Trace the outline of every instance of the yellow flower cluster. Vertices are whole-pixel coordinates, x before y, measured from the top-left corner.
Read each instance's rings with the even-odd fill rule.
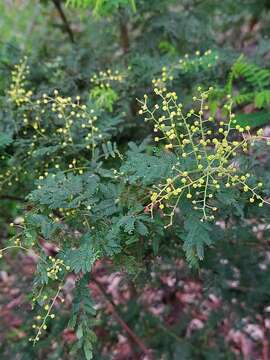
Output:
[[[192,66],[197,64],[202,65],[205,63],[206,63],[208,68],[210,68],[212,67],[212,63],[210,60],[213,54],[211,48],[203,53],[199,52],[201,51],[196,51],[195,54],[195,58],[190,58],[189,54],[186,54],[183,59],[180,59],[178,68],[183,70],[187,70]],[[214,55],[214,60],[217,61],[219,57],[217,56],[219,55]]]
[[[187,71],[195,67],[204,66],[210,69],[213,65],[213,61],[215,63],[218,59],[218,55],[213,54],[211,50],[208,50],[203,53],[196,51],[194,57],[187,54],[176,63],[168,67],[166,66],[162,67],[161,76],[152,80],[153,86],[160,88],[164,87],[168,81],[174,80],[174,75],[175,71]]]
[[[38,301],[42,306],[42,311],[40,315],[36,316],[36,323],[32,324],[32,328],[36,330],[36,334],[34,338],[30,338],[29,341],[35,342],[39,341],[41,334],[42,336],[42,331],[46,331],[48,321],[55,318],[55,314],[52,313],[54,305],[57,301],[64,302],[64,299],[60,297],[60,293],[63,287],[63,283],[61,281],[54,296],[52,297],[46,294],[42,296],[43,288],[42,286],[39,293],[33,300],[33,306]],[[65,264],[63,260],[59,259],[49,256],[48,260],[51,264],[46,268],[48,278],[54,281],[59,281],[59,274],[70,271],[70,267]]]
[[[202,211],[201,221],[214,219],[214,213],[218,210],[215,194],[224,184],[225,188],[237,187],[250,194],[250,202],[259,201],[259,207],[268,202],[257,192],[264,186],[261,182],[252,186],[252,177],[249,173],[243,174],[236,161],[235,157],[239,151],[247,152],[249,144],[257,140],[265,140],[260,131],[256,135],[252,135],[248,126],[244,128],[236,124],[235,116],[232,112],[232,102],[229,96],[223,108],[226,120],[214,119],[209,112],[208,98],[213,88],[204,91],[199,87],[197,96],[193,97],[194,106],[189,111],[185,112],[182,104],[178,102],[178,97],[175,92],[168,92],[166,88],[155,87],[154,92],[161,100],[161,104],[157,103],[150,109],[148,105],[148,96],[144,95],[144,100],[140,101],[141,105],[140,114],[144,114],[145,120],[153,122],[156,142],[161,142],[165,150],[173,152],[176,156],[178,161],[172,168],[172,176],[163,183],[155,186],[151,194],[151,201],[149,205],[152,215],[155,208],[162,209],[164,215],[169,217],[168,226],[172,225],[172,220],[181,199],[184,196],[192,202],[194,209]]]
[[[114,71],[110,69],[109,69],[105,71],[101,71],[97,74],[95,74],[90,78],[90,82],[102,88],[110,88],[112,83],[117,82],[121,82],[123,81],[125,76],[124,74],[120,74],[118,70]]]
[[[101,137],[98,134],[98,129],[95,125],[97,118],[94,109],[88,109],[86,105],[81,104],[79,95],[76,97],[75,101],[70,97],[64,97],[60,96],[58,90],[54,90],[54,96],[50,96],[46,94],[43,94],[43,99],[37,100],[36,104],[41,107],[41,113],[45,113],[46,109],[42,108],[42,104],[49,106],[56,115],[58,120],[57,133],[63,136],[62,146],[64,147],[73,142],[73,133],[75,133],[79,125],[81,129],[86,129],[85,141],[86,145],[86,149],[92,149],[96,147],[95,137]],[[35,119],[36,120],[32,125],[37,132],[41,133],[45,133],[45,129],[42,128],[41,119],[38,115]],[[72,166],[73,168],[74,162]]]
[[[52,263],[52,265],[51,266],[47,268],[47,276],[53,280],[58,280],[58,274],[64,270],[64,269],[68,271],[70,270],[70,267],[65,265],[63,260],[59,259],[56,259],[50,256],[49,259]]]
[[[14,238],[14,242],[13,244],[0,249],[0,259],[3,258],[3,254],[7,251],[13,249],[20,249],[26,251],[27,251],[30,249],[23,246],[21,241],[20,238],[17,237],[17,235],[10,240],[13,240]],[[35,243],[30,244],[33,246],[34,244]],[[12,222],[12,226],[14,226],[13,224]]]
[[[60,293],[63,287],[62,278],[70,271],[70,266],[66,265],[63,260],[49,256],[46,262],[41,256],[37,255],[42,262],[47,266],[46,270],[48,278],[53,281],[58,281],[58,285],[57,290],[54,296],[43,295],[44,286],[41,287],[39,293],[32,299],[33,303],[33,308],[37,301],[42,305],[42,314],[35,317],[36,323],[32,324],[32,328],[37,332],[34,338],[30,338],[29,341],[36,343],[40,338],[42,332],[46,330],[48,321],[55,318],[55,314],[52,313],[56,301],[64,302],[64,299],[60,298]],[[11,240],[14,240],[12,244],[4,248],[0,249],[0,259],[2,258],[4,253],[9,250],[18,249],[28,252],[34,248],[28,247],[23,246],[22,242],[19,236],[23,236],[23,232],[19,235],[15,235]],[[10,226],[14,228],[14,223],[11,223]],[[31,245],[32,246],[36,245],[33,242]]]
[[[34,343],[35,345],[40,339],[40,337],[45,330],[46,332],[48,325],[48,321],[55,318],[55,314],[53,313],[52,312],[56,302],[59,300],[64,303],[64,299],[60,297],[60,293],[62,289],[62,285],[59,285],[57,291],[55,295],[52,299],[48,299],[47,295],[42,296],[41,300],[39,301],[43,303],[43,308],[44,312],[40,315],[37,315],[35,319],[36,323],[32,325],[32,328],[36,331],[36,335],[32,338],[29,338],[29,341]]]
[[[22,134],[32,140],[26,153],[28,157],[32,157],[38,149],[40,143],[52,139],[56,133],[58,136],[58,145],[61,145],[62,150],[58,151],[57,155],[51,157],[44,163],[40,164],[40,169],[35,169],[37,178],[42,179],[48,176],[50,169],[57,169],[61,167],[61,158],[66,152],[67,146],[74,146],[77,138],[84,137],[80,141],[80,146],[84,146],[86,150],[93,152],[97,145],[97,142],[102,140],[102,135],[96,125],[98,119],[95,110],[82,104],[79,95],[74,100],[70,97],[64,97],[60,95],[58,90],[54,90],[52,95],[45,94],[36,100],[31,91],[25,90],[25,83],[29,70],[26,56],[15,68],[12,74],[12,83],[8,93],[11,101],[15,102],[17,106],[28,105],[20,119],[22,127]],[[30,160],[26,158],[19,167],[4,169],[0,172],[0,189],[5,185],[12,186],[14,182],[18,182],[20,176],[28,175],[23,163]],[[68,165],[68,169],[62,169],[66,171],[71,171],[82,174],[85,168],[78,159],[73,158]],[[109,72],[100,75],[109,75],[110,80],[119,81],[122,79],[121,75]],[[51,122],[47,120],[50,113],[52,113]],[[5,160],[5,156],[3,153],[0,160]]]
[[[29,74],[29,67],[27,64],[27,57],[23,57],[25,58],[21,60],[19,64],[15,65],[15,69],[13,70],[11,74],[12,76],[12,80],[8,94],[10,98],[17,106],[21,106],[21,105],[30,101],[32,95],[32,91],[27,91],[25,88],[25,82],[27,74]]]

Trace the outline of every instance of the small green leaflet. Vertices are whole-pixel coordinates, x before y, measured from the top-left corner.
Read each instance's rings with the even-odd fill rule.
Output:
[[[74,250],[68,250],[66,254],[67,259],[66,262],[74,271],[76,273],[82,272],[85,273],[90,271],[95,261],[97,260],[98,256],[98,252],[96,252],[90,247],[86,244],[84,244],[84,245]]]
[[[123,216],[118,222],[118,226],[124,229],[124,233],[125,232],[129,234],[133,234],[134,230],[140,235],[144,236],[148,234],[148,230],[144,223],[140,220],[144,220],[144,221],[148,220],[145,216],[141,215],[133,216],[135,215],[125,215],[127,216]]]
[[[53,209],[61,207],[66,208],[72,208],[79,207],[81,203],[87,199],[88,200],[93,196],[97,189],[99,178],[94,175],[90,175],[86,173],[82,176],[75,175],[71,174],[58,173],[57,175],[53,175],[49,176],[44,180],[38,182],[40,187],[32,192],[29,196],[29,200],[33,201],[43,205],[47,205],[51,209]]]
[[[0,149],[3,148],[4,148],[12,143],[13,139],[12,141],[12,137],[5,133],[1,133],[0,136]]]
[[[236,123],[236,124],[241,126],[242,127],[248,126],[256,128],[270,123],[270,113],[267,111],[261,111],[259,112],[247,114],[240,114],[235,117]]]
[[[84,275],[77,283],[74,296],[71,319],[68,326],[74,329],[76,328],[76,334],[78,341],[74,344],[73,349],[76,354],[80,348],[83,352],[86,360],[91,360],[93,357],[93,346],[97,339],[95,334],[92,329],[95,323],[95,318],[96,312],[94,306],[94,304],[88,284],[90,279],[88,279],[89,275]]]
[[[184,243],[183,248],[186,254],[187,259],[191,266],[198,266],[198,261],[196,259],[203,260],[204,256],[204,245],[211,245],[212,241],[209,234],[211,228],[209,224],[201,221],[198,218],[192,217],[185,221],[184,227],[186,231],[186,235],[184,235]]]
[[[99,252],[93,249],[93,248],[90,243],[85,243],[76,249],[69,249],[64,252],[64,254],[63,258],[65,262],[66,265],[70,266],[70,267],[75,273],[79,273],[80,272],[85,273],[90,272],[91,269],[96,260],[99,258]]]

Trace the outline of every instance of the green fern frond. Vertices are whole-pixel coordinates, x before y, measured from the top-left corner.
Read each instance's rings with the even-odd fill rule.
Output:
[[[253,101],[254,99],[255,94],[254,92],[251,92],[247,93],[240,93],[236,95],[233,97],[234,101],[237,105],[240,105],[248,103]]]
[[[264,90],[257,93],[256,92],[255,99],[255,105],[257,108],[261,108],[269,104],[270,102],[270,90]]]
[[[84,8],[91,7],[93,11],[94,15],[98,16],[101,15],[108,14],[117,9],[121,6],[130,6],[135,13],[136,9],[136,4],[135,0],[67,0],[65,5],[80,8]]]
[[[91,5],[93,5],[93,0],[67,0],[66,5],[69,6],[69,5],[73,7],[81,8],[85,8]]]
[[[231,92],[232,88],[232,84],[235,79],[243,78],[252,86],[256,88],[262,89],[269,86],[270,71],[266,69],[263,69],[255,64],[248,63],[242,54],[234,64],[233,64],[227,85],[227,89]]]

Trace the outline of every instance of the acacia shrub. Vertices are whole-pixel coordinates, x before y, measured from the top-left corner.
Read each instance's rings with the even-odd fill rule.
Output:
[[[143,17],[134,12],[134,27],[146,28],[150,16],[151,25],[126,47],[111,40],[119,36],[119,15],[130,20],[130,6],[118,14],[118,0],[113,15],[99,20],[112,28],[109,40],[100,34],[95,41],[102,44],[93,57],[93,62],[87,62],[85,49],[79,50],[76,58],[71,51],[66,57],[51,59],[41,48],[36,56],[44,56],[44,66],[38,67],[36,58],[24,59],[12,68],[10,83],[3,79],[1,130],[1,194],[26,199],[25,208],[15,210],[24,217],[10,223],[8,230],[10,238],[1,249],[2,265],[15,250],[35,252],[38,261],[30,299],[33,306],[33,317],[25,328],[34,347],[24,340],[14,350],[15,354],[23,350],[31,359],[60,335],[66,326],[74,329],[78,341],[68,349],[69,357],[98,358],[103,344],[96,341],[95,330],[101,322],[116,337],[119,331],[106,323],[108,318],[95,305],[87,284],[96,282],[94,267],[100,261],[110,261],[110,272],[121,270],[139,294],[159,281],[168,268],[182,279],[188,271],[186,267],[175,269],[175,264],[180,258],[197,270],[207,285],[206,293],[214,293],[222,297],[226,306],[213,314],[206,327],[187,340],[183,333],[180,322],[171,330],[163,327],[162,321],[140,307],[138,294],[135,302],[129,301],[123,315],[138,327],[141,336],[158,357],[172,358],[185,351],[187,358],[218,356],[234,357],[221,335],[210,349],[206,345],[214,332],[218,332],[220,319],[234,317],[233,325],[244,327],[244,316],[263,323],[268,293],[267,243],[256,236],[258,227],[266,237],[269,214],[269,160],[266,134],[248,119],[243,122],[241,105],[255,101],[267,109],[268,70],[236,56],[231,60],[226,51],[201,49],[179,57],[177,53],[199,44],[195,34],[183,43],[174,27],[164,27],[173,14],[177,21],[179,13],[170,10],[166,0],[150,6],[148,2],[135,2],[144,8]],[[72,311],[64,304],[66,280],[70,275],[76,278]],[[116,59],[117,50],[124,55],[118,66],[106,67]],[[52,357],[67,356],[64,346],[52,352]],[[249,84],[241,89],[234,82],[244,76]],[[192,7],[180,14],[181,19],[192,11]],[[195,21],[203,9],[196,7]],[[46,250],[46,245],[53,246],[51,253]],[[168,10],[162,17],[160,7]],[[146,42],[150,46],[143,55]],[[200,19],[205,22],[205,10]],[[186,324],[193,317],[189,314]]]

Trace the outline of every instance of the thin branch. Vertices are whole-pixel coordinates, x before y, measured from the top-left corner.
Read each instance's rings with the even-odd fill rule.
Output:
[[[109,309],[112,314],[114,318],[134,342],[149,359],[150,360],[154,360],[153,356],[151,352],[146,346],[143,342],[130,328],[127,324],[121,317],[118,312],[115,305],[111,299],[108,296],[105,290],[101,284],[95,279],[92,278],[92,280],[98,289],[101,294],[105,299],[109,305]]]
[[[74,40],[74,36],[72,30],[64,12],[62,8],[61,4],[59,0],[52,0],[61,18],[67,33],[68,33],[70,40],[73,44],[75,42]]]
[[[119,26],[120,38],[120,42],[124,55],[128,53],[130,48],[129,30],[128,27],[127,18],[123,9],[120,9],[119,14]]]
[[[120,20],[120,35],[121,43],[124,54],[128,53],[130,47],[129,38],[128,27],[126,23],[124,21]]]

